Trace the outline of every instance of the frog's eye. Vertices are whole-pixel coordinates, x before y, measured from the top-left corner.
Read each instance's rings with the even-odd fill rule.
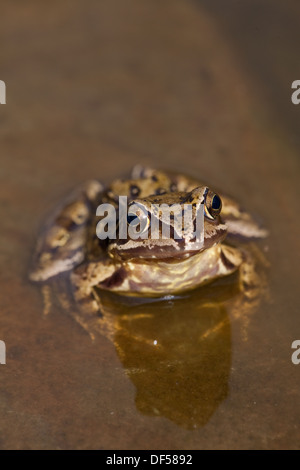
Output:
[[[138,204],[133,204],[128,208],[127,223],[128,225],[134,229],[137,233],[141,234],[145,232],[148,228],[150,224],[150,219],[148,215],[148,212],[144,209]]]
[[[205,215],[210,219],[214,219],[220,214],[222,207],[222,203],[221,199],[218,194],[214,193],[210,190],[209,190],[206,196],[205,203]]]

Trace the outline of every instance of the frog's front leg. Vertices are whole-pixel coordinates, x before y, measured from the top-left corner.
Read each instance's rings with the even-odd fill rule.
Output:
[[[96,292],[95,287],[99,286],[103,282],[108,282],[113,279],[119,268],[109,259],[101,259],[101,260],[85,263],[77,267],[72,273],[70,277],[74,300],[78,309],[78,313],[76,317],[77,322],[89,333],[92,338],[94,337],[94,333],[99,332],[108,336],[110,334],[108,321],[103,314],[103,309],[100,296]]]
[[[248,247],[244,247],[242,251],[243,259],[240,269],[240,286],[246,300],[250,303],[259,301],[267,291],[267,285],[266,270],[269,266],[269,263],[260,249],[252,243]]]
[[[262,252],[253,244],[242,249],[243,261],[239,269],[239,281],[241,296],[233,300],[233,304],[231,306],[231,312],[232,318],[242,320],[242,336],[244,340],[247,340],[247,331],[250,317],[252,313],[256,311],[262,300],[268,298],[268,285],[266,273],[266,269],[269,265]]]

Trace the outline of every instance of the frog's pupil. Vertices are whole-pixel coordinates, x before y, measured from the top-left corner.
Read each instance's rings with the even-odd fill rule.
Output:
[[[139,222],[139,217],[138,219],[137,215],[130,215],[128,214],[127,218],[127,222],[130,226],[131,223],[133,223],[133,225],[137,225]]]
[[[212,209],[215,210],[219,210],[221,206],[221,200],[219,196],[218,195],[214,195],[212,202]]]

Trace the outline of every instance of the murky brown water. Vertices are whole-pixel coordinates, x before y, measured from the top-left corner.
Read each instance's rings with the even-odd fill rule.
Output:
[[[7,84],[7,105],[0,108],[0,226],[0,338],[7,343],[7,365],[0,365],[0,448],[160,448],[300,448],[299,366],[291,364],[291,342],[300,338],[300,319],[298,303],[299,263],[299,158],[298,129],[300,110],[290,102],[291,82],[300,77],[296,45],[299,33],[294,21],[300,11],[297,2],[272,2],[272,9],[247,0],[242,11],[233,2],[225,16],[221,14],[222,2],[183,2],[171,0],[160,3],[143,0],[90,2],[79,0],[42,4],[34,0],[1,6],[0,78]],[[116,176],[125,176],[136,162],[188,172],[233,195],[264,221],[271,234],[266,244],[271,268],[268,272],[270,295],[255,312],[245,318],[232,315],[231,300],[236,295],[234,282],[221,282],[174,301],[135,305],[116,303],[120,314],[114,317],[114,343],[103,337],[94,342],[60,307],[44,318],[40,290],[27,282],[27,272],[37,233],[47,212],[77,183],[94,176],[107,183]]]

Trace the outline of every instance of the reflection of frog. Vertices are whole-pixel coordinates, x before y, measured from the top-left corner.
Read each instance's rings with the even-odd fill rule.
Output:
[[[76,190],[48,222],[38,244],[30,276],[31,280],[47,283],[50,279],[60,279],[64,273],[71,282],[73,295],[79,307],[81,322],[89,331],[99,321],[101,296],[96,295],[95,288],[112,291],[124,295],[149,296],[163,296],[173,294],[178,294],[232,273],[239,270],[241,285],[244,290],[260,287],[253,260],[247,251],[224,242],[225,237],[249,239],[264,237],[267,233],[258,227],[249,214],[241,210],[237,203],[226,197],[222,197],[223,207],[220,215],[222,204],[219,196],[197,181],[180,175],[173,175],[147,168],[135,167],[130,180],[116,180],[106,191],[98,181],[88,182]],[[96,224],[95,209],[102,202],[111,203],[117,208],[119,195],[126,195],[129,202],[129,214],[131,203],[139,204],[145,216],[150,218],[151,202],[171,204],[178,203],[182,205],[187,202],[192,204],[194,219],[199,206],[204,204],[204,243],[202,248],[195,251],[186,240],[172,238],[166,239],[139,239],[100,241],[96,235]]]
[[[190,292],[188,296],[169,300],[161,300],[140,304],[133,298],[124,298],[121,304],[117,296],[102,292],[102,305],[113,327],[114,336],[113,340],[119,357],[126,373],[136,388],[135,404],[139,412],[148,416],[164,417],[185,428],[192,429],[205,425],[228,394],[228,384],[231,362],[231,324],[227,312],[233,299],[238,300],[240,294],[237,276],[233,275]]]

